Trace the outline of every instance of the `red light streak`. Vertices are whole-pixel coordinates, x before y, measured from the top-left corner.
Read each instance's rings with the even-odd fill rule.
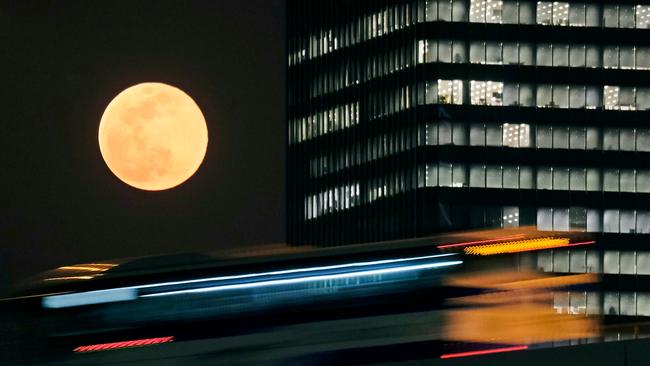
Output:
[[[82,346],[77,347],[73,351],[77,353],[110,350],[126,348],[152,345],[172,342],[174,337],[170,336],[168,337],[151,338],[145,339],[133,340],[109,343],[98,344]]]
[[[461,246],[465,246],[492,243],[502,241],[510,240],[514,239],[523,238],[525,234],[516,234],[518,235],[513,235],[500,238],[491,239],[487,240],[476,241],[441,245],[437,246],[438,249],[442,249]]]
[[[490,354],[508,352],[524,350],[528,349],[528,345],[522,345],[520,346],[516,346],[500,348],[484,350],[464,352],[460,353],[444,354],[439,358],[444,359],[463,357]]]
[[[574,246],[585,245],[594,244],[597,242],[595,241],[587,241],[585,242],[572,243],[567,246]]]

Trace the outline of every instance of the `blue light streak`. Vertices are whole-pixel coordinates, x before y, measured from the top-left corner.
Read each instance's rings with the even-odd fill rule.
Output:
[[[167,282],[91,291],[48,296],[44,297],[41,305],[46,308],[61,308],[104,303],[135,300],[139,297],[166,296],[175,294],[208,292],[232,289],[263,287],[284,284],[300,283],[330,279],[335,279],[403,272],[443,267],[461,264],[462,261],[437,262],[402,266],[394,266],[404,263],[452,256],[456,254],[439,254],[434,255],[361,262],[324,266],[302,268],[246,274]],[[276,276],[293,275],[302,273],[343,270],[351,270],[343,273],[317,274],[309,276],[275,279],[262,279],[253,282],[215,285],[202,288],[197,288],[165,291],[160,293],[138,295],[139,290],[182,285],[190,285],[208,282],[216,282],[233,280],[252,279],[268,276]],[[384,266],[390,265],[394,267],[384,268],[366,269],[354,267]]]
[[[371,270],[359,271],[326,275],[320,275],[286,279],[262,281],[249,283],[227,285],[215,286],[193,289],[172,291],[153,294],[142,295],[139,297],[153,297],[175,295],[183,294],[200,293],[238,289],[260,288],[271,286],[303,283],[339,279],[387,274],[443,267],[457,265],[462,263],[462,261],[450,261],[443,262],[423,264]]]

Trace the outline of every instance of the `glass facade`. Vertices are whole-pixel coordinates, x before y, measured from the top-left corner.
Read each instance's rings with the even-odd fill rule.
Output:
[[[288,130],[287,185],[288,238],[291,243],[328,245],[409,238],[445,231],[481,227],[535,226],[540,230],[592,232],[599,242],[598,250],[549,251],[538,255],[538,267],[549,272],[576,273],[599,273],[605,276],[650,276],[650,253],[645,249],[650,233],[650,81],[647,77],[650,67],[650,5],[635,2],[471,0],[344,1],[334,8],[328,0],[288,1]],[[650,282],[638,281],[631,288],[606,290],[600,295],[587,292],[557,294],[557,312],[632,315],[650,315]]]

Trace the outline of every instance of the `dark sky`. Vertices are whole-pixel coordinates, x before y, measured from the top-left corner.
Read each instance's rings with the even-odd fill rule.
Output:
[[[202,251],[284,241],[285,83],[285,17],[284,0],[129,1],[5,1],[0,1],[0,140],[1,144],[0,255],[10,262],[0,266],[3,275],[11,273],[12,280],[60,265],[94,260],[187,251]],[[149,192],[133,189],[117,179],[103,162],[97,143],[97,128],[104,109],[114,96],[131,85],[148,81],[159,81],[179,87],[193,97],[205,115],[210,135],[207,155],[196,175],[179,187],[167,191]]]

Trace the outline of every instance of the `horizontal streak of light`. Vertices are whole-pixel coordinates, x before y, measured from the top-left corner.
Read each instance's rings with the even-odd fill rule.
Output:
[[[90,275],[88,276],[69,276],[57,277],[45,278],[44,281],[48,281],[67,280],[88,280],[92,279],[96,277],[95,275]]]
[[[114,289],[100,290],[78,293],[73,293],[43,297],[42,306],[46,308],[62,308],[87,305],[133,300],[137,299],[137,288],[116,288]]]
[[[103,272],[107,271],[111,269],[111,267],[99,266],[64,266],[62,267],[57,268],[58,270],[77,271],[102,272]]]
[[[239,275],[224,276],[190,280],[167,282],[102,290],[74,293],[44,297],[42,306],[48,308],[59,308],[111,302],[133,300],[137,297],[137,290],[149,288],[169,286],[194,284],[206,282],[252,278],[266,276],[290,274],[336,269],[371,266],[376,265],[390,264],[452,256],[456,254],[437,254],[426,256],[360,262],[326,266],[301,268]],[[115,292],[115,298],[111,300],[110,293]]]
[[[485,350],[464,352],[448,354],[444,354],[439,358],[444,359],[454,358],[490,354],[508,352],[524,350],[528,349],[528,345],[522,345],[520,346],[516,346],[500,348],[491,349]]]
[[[549,237],[508,242],[493,244],[474,246],[464,248],[465,254],[476,255],[483,255],[481,256],[530,251],[556,248],[561,247],[569,247],[570,238],[553,238]]]
[[[174,338],[172,335],[168,337],[163,337],[133,340],[109,343],[98,344],[82,346],[77,347],[72,351],[77,353],[101,351],[118,349],[145,346],[172,342]]]
[[[595,241],[586,241],[584,242],[572,243],[568,245],[569,247],[574,246],[585,245],[594,244],[597,242]]]
[[[320,275],[296,278],[264,281],[249,283],[215,286],[204,288],[172,291],[153,294],[143,295],[140,297],[153,297],[195,293],[199,293],[237,289],[258,288],[279,285],[295,284],[308,282],[348,278],[366,276],[404,272],[418,270],[437,268],[462,264],[462,261],[450,261],[446,262],[441,262],[381,269],[344,273],[328,275]]]
[[[442,245],[437,246],[438,249],[444,249],[454,247],[474,245],[493,243],[508,240],[523,238],[525,234],[519,234],[498,238],[485,240],[466,242],[452,244],[448,244]]]

